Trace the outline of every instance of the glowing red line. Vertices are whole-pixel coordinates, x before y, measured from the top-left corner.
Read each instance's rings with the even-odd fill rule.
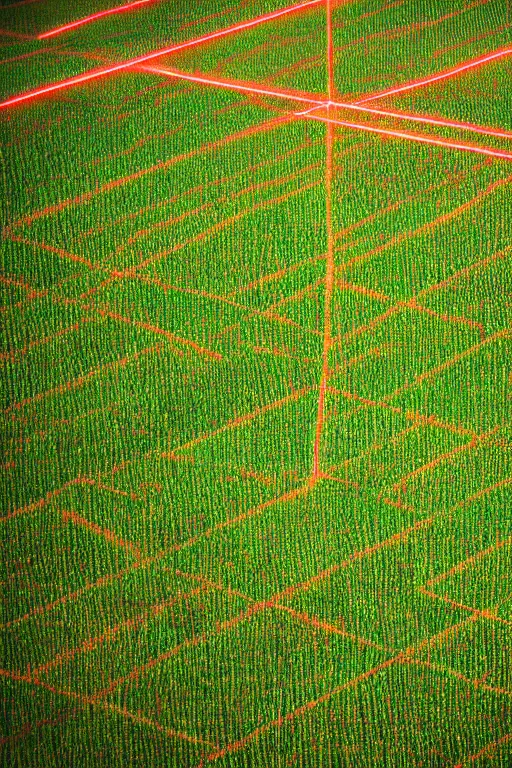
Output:
[[[193,47],[260,24],[303,9],[318,5],[324,0],[309,0],[306,2],[287,7],[217,31],[212,33],[164,48],[121,63],[95,70],[54,83],[32,91],[25,92],[0,103],[0,108],[8,107],[37,97],[46,94],[84,83],[112,73],[128,69],[150,60],[188,48]]]
[[[246,85],[226,80],[217,80],[202,76],[191,75],[174,70],[170,70],[152,66],[142,66],[136,68],[141,70],[153,73],[208,85],[227,88],[233,90],[252,93],[266,96],[270,96],[318,105],[317,108],[324,105],[324,100],[317,100],[297,95],[292,91],[278,91]]]
[[[334,49],[332,29],[332,13],[331,0],[326,0],[326,10],[327,54],[327,79],[328,97],[330,101],[333,98],[335,86],[334,79]]]
[[[379,98],[392,95],[426,85],[444,79],[458,75],[460,73],[488,62],[512,53],[512,48],[499,50],[492,53],[467,62],[453,69],[419,80],[372,95],[356,101],[354,104],[361,104]]]
[[[78,20],[40,34],[37,37],[37,39],[43,39],[52,37],[88,23],[93,22],[102,17],[126,11],[138,6],[152,2],[152,0],[135,0],[135,2],[98,12]]]
[[[498,150],[451,142],[418,135],[385,129],[381,129],[363,124],[354,124],[347,122],[316,116],[312,114],[296,113],[296,116],[305,117],[312,119],[335,124],[357,130],[361,130],[375,133],[383,135],[406,139],[423,143],[431,144],[443,147],[468,151],[508,160],[512,160],[512,154]]]

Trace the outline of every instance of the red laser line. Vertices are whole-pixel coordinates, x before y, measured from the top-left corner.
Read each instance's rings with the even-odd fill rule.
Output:
[[[327,383],[329,376],[329,351],[332,345],[332,327],[331,308],[334,285],[334,243],[332,221],[332,191],[334,127],[330,122],[326,127],[326,162],[325,169],[327,245],[324,300],[324,315],[322,369],[319,391],[315,437],[313,448],[313,466],[311,482],[316,482],[322,475],[320,464],[321,444],[322,433],[325,419],[325,399]],[[327,89],[330,104],[334,91],[334,49],[332,35],[332,13],[331,0],[326,0],[327,64]]]
[[[503,159],[512,160],[512,154],[504,151],[491,149],[489,148],[458,143],[428,137],[417,134],[413,134],[387,129],[382,129],[375,127],[362,124],[356,124],[317,116],[312,114],[296,113],[296,116],[317,120],[342,126],[357,130],[361,130],[388,136],[393,137],[406,139],[423,143],[431,144],[447,148],[473,152]]]
[[[174,608],[182,603],[186,604],[189,599],[208,591],[203,583],[202,585],[184,594],[178,594],[150,605],[142,612],[131,617],[125,619],[116,624],[105,627],[101,633],[83,640],[79,645],[72,648],[66,648],[57,654],[49,661],[40,665],[33,670],[33,677],[37,679],[49,672],[53,668],[67,664],[73,661],[77,655],[90,653],[106,642],[117,641],[117,637],[123,630],[136,631],[141,626],[147,625],[150,619],[163,613],[166,608]]]
[[[164,69],[159,67],[149,66],[136,67],[143,71],[198,83],[200,84],[209,85],[266,96],[271,96],[323,106],[326,103],[321,99],[314,99],[300,95],[292,90],[274,90],[252,86],[234,81],[213,79],[205,76],[191,75],[175,70]]]
[[[509,537],[504,540],[499,540],[490,546],[459,562],[454,566],[448,570],[434,577],[427,581],[424,587],[430,587],[443,581],[452,576],[457,574],[476,563],[480,560],[497,551],[503,547],[509,547],[512,543],[512,537]]]
[[[358,105],[378,98],[381,98],[403,92],[435,82],[455,76],[465,71],[501,57],[512,54],[512,48],[508,48],[499,50],[478,58],[466,62],[452,69],[418,80],[368,96],[353,103]]]
[[[453,768],[465,768],[463,767],[474,763],[482,757],[486,756],[486,753],[492,752],[503,745],[512,740],[512,731],[499,738],[489,743],[477,753],[472,754],[465,758],[463,763],[458,764]]]
[[[30,41],[35,39],[34,36],[26,34],[16,32],[11,30],[4,29],[0,29],[0,37],[7,37],[12,38],[18,40]],[[4,10],[1,7],[0,10]]]
[[[193,47],[260,24],[303,9],[318,5],[324,0],[308,0],[307,2],[287,7],[217,31],[212,33],[164,48],[111,66],[93,70],[71,78],[47,85],[35,90],[23,92],[0,103],[0,109],[34,99],[39,96],[54,92],[99,78],[103,76],[131,68],[150,60],[188,48]]]
[[[334,49],[332,27],[332,13],[331,0],[326,0],[326,21],[327,43],[327,75],[328,97],[330,101],[333,98],[335,89],[334,74]]]
[[[153,0],[136,0],[134,2],[121,6],[94,13],[89,16],[82,18],[78,20],[37,35],[37,39],[43,39],[55,36],[66,32],[67,31],[95,21],[103,17],[114,14],[130,10],[135,7],[153,2]]]

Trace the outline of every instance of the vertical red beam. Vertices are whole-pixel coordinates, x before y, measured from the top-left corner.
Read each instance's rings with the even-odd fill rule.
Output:
[[[331,0],[326,0],[327,30],[327,78],[328,100],[331,101],[334,99],[335,86],[334,85],[334,51],[332,29],[332,11]]]
[[[331,308],[334,279],[334,255],[332,217],[332,188],[334,125],[330,121],[326,127],[326,169],[325,173],[327,249],[324,303],[324,323],[322,369],[319,391],[317,418],[314,447],[312,483],[316,481],[321,475],[321,440],[324,421],[326,388],[329,376],[329,354],[332,343],[332,330],[331,326],[332,318]],[[326,0],[327,56],[327,69],[328,113],[330,111],[335,89],[334,84],[334,52],[332,32],[332,13],[331,0]]]

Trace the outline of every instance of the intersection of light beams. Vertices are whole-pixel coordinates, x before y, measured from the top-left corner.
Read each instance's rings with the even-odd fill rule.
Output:
[[[34,99],[40,96],[55,92],[100,78],[104,76],[132,68],[139,64],[192,47],[197,46],[278,18],[291,13],[301,11],[305,9],[320,5],[325,0],[308,0],[306,2],[286,7],[199,37],[158,50],[120,63],[94,70],[14,96],[0,103],[0,108],[5,108]]]
[[[146,62],[238,32],[285,15],[319,5],[326,0],[308,0],[302,3],[285,7],[238,24],[119,63],[98,69],[12,97],[0,103],[0,109],[28,101],[37,97],[96,79],[119,71],[138,70],[160,75],[262,96],[280,98],[312,105],[309,110],[292,113],[297,117],[317,120],[353,129],[460,150],[473,152],[507,160],[512,160],[512,153],[501,150],[388,129],[311,114],[320,108],[334,107],[340,109],[354,110],[362,113],[473,132],[484,135],[512,140],[512,133],[488,127],[419,115],[360,106],[366,102],[403,92],[454,76],[468,70],[511,54],[512,48],[501,49],[464,63],[446,71],[365,97],[354,102],[337,102],[319,99],[288,89],[270,89],[252,83],[238,82],[186,73],[154,66],[147,66]],[[145,5],[155,0],[137,0],[131,3],[98,13],[40,35],[40,39],[52,36],[106,15],[131,9],[135,6]]]
[[[143,65],[136,68],[139,70],[158,75],[194,82],[199,84],[225,88],[231,90],[284,99],[292,101],[308,103],[315,106],[299,115],[303,116],[316,109],[330,107],[351,110],[366,114],[373,114],[384,117],[473,132],[483,135],[487,135],[512,141],[512,132],[503,131],[489,127],[414,114],[360,106],[359,103],[330,101],[316,99],[290,89],[271,89],[244,82],[231,81],[226,79],[212,78],[202,75],[193,75],[176,70],[151,65],[147,66]]]

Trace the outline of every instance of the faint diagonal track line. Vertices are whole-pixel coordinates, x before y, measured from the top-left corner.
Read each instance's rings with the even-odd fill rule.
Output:
[[[133,274],[190,245],[204,240],[256,211],[263,210],[269,207],[277,205],[287,200],[319,186],[323,182],[319,181],[312,181],[298,188],[289,191],[269,200],[265,200],[239,212],[220,222],[214,224],[205,230],[198,234],[193,236],[185,241],[178,243],[156,254],[150,256],[130,269],[126,270],[126,274]]]
[[[103,537],[109,542],[116,546],[126,550],[132,557],[135,562],[139,562],[142,557],[141,550],[132,542],[119,537],[116,533],[109,529],[101,526],[80,515],[76,512],[71,510],[61,510],[62,518],[64,522],[72,521],[74,525],[83,527],[89,530],[94,534],[98,536]]]
[[[113,277],[107,279],[104,284],[108,284],[115,279],[134,279],[146,284],[153,285],[160,287],[164,292],[169,291],[186,294],[208,299],[213,302],[218,302],[239,310],[249,316],[260,317],[275,322],[280,323],[294,327],[307,334],[320,335],[318,331],[306,328],[289,318],[277,314],[269,308],[262,310],[235,301],[224,296],[197,289],[167,283],[160,279],[144,275],[116,273]],[[104,313],[111,317],[115,317],[115,314],[103,308],[96,310],[100,313]],[[86,309],[95,309],[92,305]],[[98,291],[100,287],[93,289]]]
[[[49,661],[44,663],[27,673],[37,680],[53,669],[73,661],[76,656],[93,651],[107,642],[113,641],[120,633],[126,630],[135,630],[142,625],[147,624],[149,619],[180,603],[203,593],[205,589],[204,585],[179,596],[175,595],[152,605],[145,611],[134,616],[123,620],[113,626],[108,626],[100,633],[86,639],[78,646],[61,651]]]
[[[508,176],[490,183],[484,190],[481,190],[469,200],[459,205],[455,208],[448,212],[440,215],[434,219],[427,222],[412,230],[399,233],[385,243],[370,250],[363,254],[355,256],[348,261],[342,264],[340,268],[343,271],[355,263],[360,263],[382,253],[388,249],[393,247],[405,240],[410,240],[416,237],[432,230],[456,218],[473,207],[481,203],[498,188],[508,185],[512,182],[512,175]]]
[[[512,696],[512,691],[506,688],[499,687],[490,685],[479,679],[473,679],[468,677],[462,673],[443,665],[424,660],[414,659],[410,663],[415,665],[415,666],[427,668],[433,671],[448,675],[468,684],[494,694],[508,696],[508,697]]]
[[[465,768],[465,767],[473,764],[482,757],[484,757],[493,751],[510,742],[512,742],[512,732],[511,732],[491,742],[476,753],[472,754],[465,758],[462,763],[455,765],[454,768]]]
[[[505,328],[490,335],[481,341],[465,350],[457,354],[435,367],[417,376],[410,385],[406,385],[389,396],[391,398],[404,391],[410,387],[421,383],[426,380],[436,376],[442,371],[470,355],[482,347],[499,339],[512,337],[512,328]]]
[[[417,590],[434,601],[439,601],[445,603],[455,609],[461,610],[468,612],[477,617],[503,624],[512,628],[512,621],[503,619],[495,614],[492,610],[484,609],[479,609],[456,600],[452,599],[448,596],[440,595],[430,590],[420,586]]]
[[[397,414],[405,416],[406,419],[414,422],[414,427],[418,424],[426,425],[430,426],[458,434],[471,437],[477,439],[484,436],[478,434],[470,429],[439,420],[435,415],[427,416],[417,412],[407,411],[397,406],[393,406],[384,401],[371,399],[362,397],[354,393],[344,391],[334,387],[328,387],[328,391],[334,394],[339,395],[348,400],[352,400],[363,404],[370,407],[377,407],[392,411]]]
[[[89,201],[96,197],[129,183],[161,170],[165,170],[185,160],[200,156],[207,152],[230,143],[261,132],[271,130],[285,122],[293,121],[293,116],[286,115],[271,119],[232,133],[218,140],[205,142],[196,148],[171,157],[165,160],[105,183],[93,190],[79,194],[72,198],[45,207],[25,215],[4,229],[4,236],[11,234],[12,230],[16,229],[23,225],[31,226],[32,222],[44,217],[52,215],[73,206],[80,205]]]
[[[420,306],[416,302],[423,297],[437,290],[441,290],[462,277],[470,274],[474,271],[487,266],[498,259],[502,259],[512,252],[512,246],[509,246],[499,251],[453,273],[447,278],[420,291],[407,300],[399,301],[389,308],[382,314],[374,318],[369,322],[361,325],[354,329],[333,339],[333,344],[343,341],[348,341],[376,327],[386,320],[390,316],[403,310],[409,307],[414,309]]]
[[[286,405],[297,401],[312,392],[316,391],[317,386],[307,386],[286,396],[268,404],[259,407],[249,413],[234,418],[227,422],[219,428],[211,432],[205,433],[181,445],[176,447],[170,452],[161,453],[162,457],[167,458],[174,459],[179,456],[181,452],[187,451],[206,441],[213,439],[219,435],[231,430],[247,424],[274,410],[279,409]]]
[[[42,498],[25,506],[13,509],[0,519],[0,523],[6,522],[8,520],[20,515],[29,514],[50,504],[53,500],[63,493],[69,488],[75,485],[86,484],[93,484],[95,481],[85,477],[80,476],[67,482],[62,486],[49,492]]]
[[[124,356],[118,359],[100,366],[77,378],[25,399],[12,404],[5,409],[4,413],[9,414],[22,409],[27,406],[41,401],[47,398],[69,392],[81,387],[88,383],[88,382],[101,376],[104,371],[123,367],[132,361],[161,349],[161,345],[154,345],[145,348],[129,356]]]
[[[109,702],[98,702],[80,694],[64,690],[61,690],[45,682],[35,679],[29,675],[24,675],[5,670],[0,668],[0,677],[6,679],[18,682],[23,682],[33,686],[40,687],[50,692],[61,696],[66,697],[83,705],[92,706],[107,712],[110,711],[135,722],[159,731],[166,735],[169,739],[177,739],[187,741],[194,744],[207,746],[215,749],[218,745],[184,733],[161,726],[158,722],[138,713],[133,713],[114,704]]]

